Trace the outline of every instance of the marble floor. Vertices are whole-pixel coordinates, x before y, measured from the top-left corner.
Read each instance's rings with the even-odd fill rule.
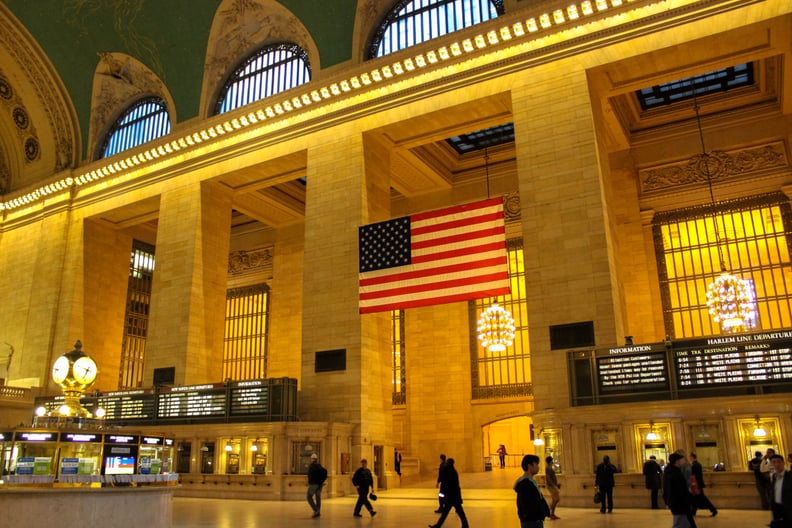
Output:
[[[173,528],[252,528],[256,527],[321,528],[421,528],[435,522],[438,516],[432,512],[437,507],[435,490],[432,482],[425,482],[411,487],[378,491],[379,500],[373,504],[378,514],[372,519],[364,510],[362,519],[352,517],[355,497],[342,497],[323,500],[321,517],[313,519],[307,502],[284,502],[175,498],[173,509]],[[509,472],[466,474],[459,476],[463,486],[464,506],[471,528],[519,528],[511,485],[514,475]],[[547,520],[544,525],[549,528],[641,528],[670,527],[672,519],[668,510],[619,509],[617,505],[612,514],[600,514],[596,508],[564,508],[562,503],[556,512],[560,519],[556,521]],[[769,525],[770,512],[757,510],[735,510],[721,509],[717,517],[712,518],[706,513],[697,517],[698,528],[761,528]],[[453,510],[443,526],[453,528],[461,526]]]

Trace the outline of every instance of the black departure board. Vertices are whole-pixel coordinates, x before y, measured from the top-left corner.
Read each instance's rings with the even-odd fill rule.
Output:
[[[227,393],[224,385],[196,385],[183,387],[170,387],[160,392],[157,397],[157,418],[162,419],[183,419],[224,417],[226,411]]]
[[[792,392],[792,330],[716,336],[696,339],[672,340],[656,343],[595,350],[577,350],[568,352],[572,405],[586,405],[614,402],[642,401],[727,395],[738,389],[741,393]]]
[[[270,412],[269,389],[269,385],[266,380],[253,380],[249,381],[236,382],[232,386],[230,392],[230,413],[235,416],[248,415],[265,415]]]
[[[661,344],[614,348],[596,352],[596,359],[597,377],[600,392],[604,393],[628,391],[667,390],[669,386],[669,378],[665,346]]]
[[[113,425],[154,425],[160,423],[174,424],[179,423],[205,423],[255,421],[295,421],[297,417],[297,379],[284,377],[184,386],[165,386],[148,389],[137,389],[93,394],[81,398],[81,405],[92,414],[99,408],[105,409],[104,422]],[[45,408],[45,415],[40,419],[49,420],[58,416],[58,409],[64,402],[63,396],[36,397],[36,406]]]
[[[720,337],[691,341],[681,341],[673,344],[673,353],[680,387],[710,387],[720,385],[777,383],[792,381],[792,332],[776,332],[778,333],[740,335]]]
[[[108,422],[121,422],[153,419],[155,415],[155,398],[152,390],[129,390],[104,393],[97,398],[97,405],[105,411],[104,419]]]

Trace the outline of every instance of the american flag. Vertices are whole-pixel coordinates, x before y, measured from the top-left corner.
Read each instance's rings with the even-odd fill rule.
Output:
[[[508,294],[509,286],[502,197],[363,226],[359,227],[359,273],[360,313],[367,313],[447,303]]]

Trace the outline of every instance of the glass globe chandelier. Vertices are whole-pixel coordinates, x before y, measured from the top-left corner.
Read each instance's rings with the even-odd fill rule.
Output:
[[[515,335],[515,327],[514,320],[510,312],[502,307],[498,303],[494,303],[480,314],[477,326],[478,339],[483,347],[490,352],[495,353],[504,352],[508,346],[512,346]]]
[[[751,282],[740,278],[728,272],[723,254],[718,221],[723,218],[716,212],[712,181],[711,163],[718,163],[706,152],[700,115],[700,110],[696,97],[696,89],[693,85],[693,96],[694,108],[702,152],[698,157],[697,163],[706,178],[712,207],[712,215],[717,253],[720,266],[720,274],[707,286],[706,297],[706,303],[709,313],[722,330],[727,333],[742,332],[753,326],[755,318],[755,298]]]

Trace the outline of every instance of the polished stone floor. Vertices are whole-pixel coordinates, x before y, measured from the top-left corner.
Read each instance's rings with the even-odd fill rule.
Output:
[[[423,528],[436,521],[436,491],[431,482],[398,489],[378,491],[379,500],[374,505],[378,515],[372,519],[364,512],[362,519],[352,517],[355,497],[342,497],[323,500],[321,517],[313,519],[307,502],[283,502],[174,498],[173,528],[252,528],[257,527],[320,528]],[[471,528],[519,528],[511,484],[513,480],[511,472],[460,474],[463,490],[464,506]],[[563,501],[556,513],[562,519],[555,521],[546,520],[545,527],[552,528],[649,528],[671,526],[671,514],[666,510],[619,509],[617,505],[612,514],[600,514],[596,508],[563,508]],[[768,511],[720,509],[717,517],[697,516],[698,528],[761,528],[767,526],[770,520]],[[459,519],[452,510],[444,526],[451,528],[460,527]]]

